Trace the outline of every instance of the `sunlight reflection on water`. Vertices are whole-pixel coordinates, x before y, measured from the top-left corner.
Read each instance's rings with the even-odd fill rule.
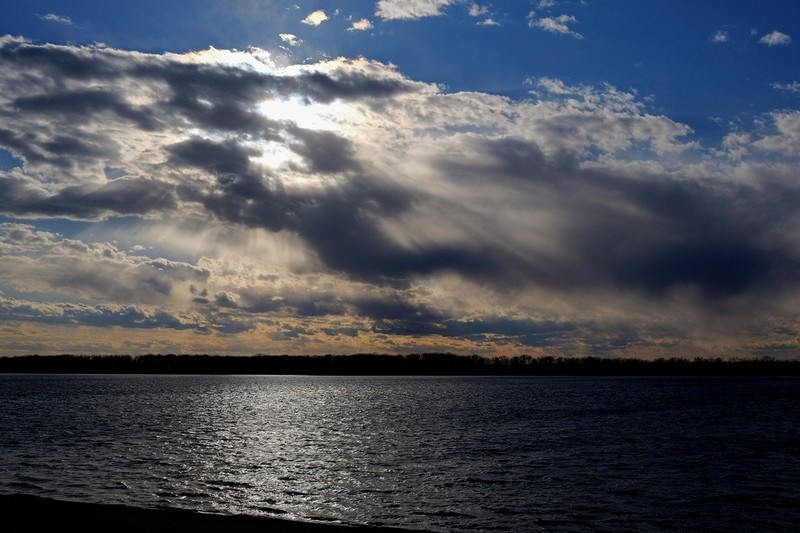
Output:
[[[167,506],[230,513],[263,514],[290,518],[401,526],[437,530],[498,530],[660,528],[771,526],[781,529],[800,520],[799,502],[800,381],[752,379],[545,378],[418,378],[257,376],[0,376],[0,492],[37,494],[80,501],[125,503],[144,507]]]

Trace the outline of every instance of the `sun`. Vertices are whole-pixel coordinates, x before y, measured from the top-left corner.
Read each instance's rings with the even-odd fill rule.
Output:
[[[278,121],[294,123],[297,127],[314,130],[336,130],[345,135],[359,113],[350,105],[336,101],[329,103],[307,102],[300,98],[265,99],[258,106],[258,111],[267,118]]]

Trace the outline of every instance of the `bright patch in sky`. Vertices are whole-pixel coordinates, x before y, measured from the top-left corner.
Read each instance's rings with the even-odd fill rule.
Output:
[[[132,353],[175,351],[213,353],[314,353],[454,351],[459,353],[634,356],[794,356],[800,334],[800,244],[797,171],[800,149],[800,54],[795,53],[800,4],[787,0],[753,3],[712,0],[687,7],[679,2],[544,0],[537,1],[367,0],[340,3],[247,1],[69,3],[35,0],[0,6],[0,354],[128,351]]]
[[[340,102],[336,102],[323,104],[311,102],[305,102],[297,98],[287,98],[285,99],[271,99],[262,101],[258,106],[259,112],[273,120],[294,122],[298,127],[315,130],[334,130],[342,127],[350,119],[355,118],[356,112],[348,106]]]

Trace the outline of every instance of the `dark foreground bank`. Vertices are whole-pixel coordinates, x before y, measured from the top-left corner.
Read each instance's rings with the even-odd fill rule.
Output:
[[[528,376],[745,376],[800,377],[800,360],[777,360],[769,358],[737,359],[678,358],[647,360],[626,358],[612,359],[589,357],[533,357],[528,355],[490,358],[476,355],[466,356],[447,353],[424,353],[405,355],[368,354],[338,355],[259,355],[249,356],[181,355],[176,354],[131,356],[127,355],[85,356],[67,354],[47,356],[36,355],[0,357],[0,373],[113,374],[302,375],[365,375],[386,376],[399,375]]]
[[[82,533],[95,532],[148,533],[190,531],[194,533],[230,531],[240,532],[333,533],[376,532],[388,532],[397,533],[405,530],[398,529],[362,526],[358,527],[352,526],[294,521],[265,517],[207,514],[178,509],[145,509],[125,506],[68,502],[26,495],[0,496],[0,523],[3,531],[10,533],[23,532],[66,530],[78,531]]]

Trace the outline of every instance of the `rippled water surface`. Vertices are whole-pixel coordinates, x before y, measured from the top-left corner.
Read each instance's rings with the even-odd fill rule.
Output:
[[[77,501],[122,503],[144,507],[170,506],[216,512],[258,514],[299,519],[400,526],[434,531],[641,530],[792,530],[800,521],[800,379],[598,378],[411,378],[271,376],[50,376],[0,375],[0,493],[27,493]]]

